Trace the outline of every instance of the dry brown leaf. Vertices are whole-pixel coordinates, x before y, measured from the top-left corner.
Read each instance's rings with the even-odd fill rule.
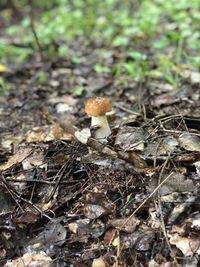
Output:
[[[104,241],[106,245],[107,243],[107,245],[111,244],[116,237],[116,236],[118,232],[116,229],[108,229],[105,234],[104,237]]]
[[[196,151],[200,152],[200,137],[198,136],[193,135],[190,133],[186,132],[182,134],[181,134],[178,140],[179,140],[180,146],[184,148],[185,150],[190,151]]]
[[[0,166],[0,171],[2,171],[6,170],[15,165],[20,163],[24,160],[29,156],[30,156],[33,150],[32,148],[28,147],[24,148],[26,147],[20,147],[16,153],[8,160],[8,162],[1,165]]]
[[[180,235],[184,235],[186,233],[187,229],[187,225],[185,224],[184,224],[180,226],[178,225],[173,225],[172,228],[172,232],[174,233],[178,233]]]
[[[52,207],[54,203],[54,201],[49,201],[48,203],[42,204],[40,205],[42,210],[45,211],[50,210]]]
[[[43,167],[44,151],[43,149],[38,148],[34,150],[31,154],[31,155],[26,158],[22,161],[23,169],[26,170],[30,169],[34,166],[39,166]]]
[[[124,151],[131,151],[136,150],[143,151],[144,149],[144,142],[146,135],[147,135],[142,128],[125,126],[123,128],[118,131],[115,141],[115,146],[119,146]]]
[[[139,223],[140,223],[140,220],[135,217],[136,216],[131,216],[130,218],[114,219],[110,220],[108,223],[112,226],[120,230],[130,233],[134,232],[134,231]]]
[[[194,214],[194,216],[190,218],[189,218],[185,221],[188,222],[191,224],[190,227],[198,230],[200,229],[200,214],[198,213],[196,214]]]
[[[65,103],[71,106],[75,106],[77,104],[78,100],[79,99],[75,99],[72,95],[67,94],[66,96],[65,94],[63,98],[64,102]]]
[[[49,126],[45,126],[41,127],[37,127],[33,128],[33,130],[28,132],[26,139],[26,140],[28,143],[33,142],[45,142],[49,141],[54,140],[53,134],[51,132],[51,127]]]
[[[16,175],[13,177],[13,181],[10,180],[9,182],[12,186],[18,193],[22,193],[25,188],[26,188],[27,182],[26,183],[27,176],[25,176],[25,175],[21,173],[22,174]]]
[[[177,192],[192,192],[192,194],[195,190],[195,186],[192,180],[190,179],[185,179],[185,176],[181,173],[174,173],[164,184],[160,189],[159,192],[161,196],[169,194],[176,191]],[[164,181],[164,176],[163,179]]]
[[[92,267],[106,267],[106,264],[104,260],[102,259],[104,258],[99,257],[101,258],[94,259],[92,263]]]
[[[18,258],[12,261],[8,261],[4,266],[5,267],[20,267],[24,266],[29,267],[35,266],[40,267],[49,267],[52,261],[52,260],[45,252],[41,251],[37,253],[36,252],[28,253],[24,254],[23,257]]]
[[[13,145],[15,146],[17,144],[21,143],[23,141],[24,137],[22,133],[18,134],[19,135],[15,134],[11,133],[13,134],[7,134],[2,138],[1,142],[1,146],[7,150],[10,151],[12,151],[13,147]]]
[[[26,141],[29,142],[46,142],[54,140],[60,139],[68,141],[71,141],[73,137],[71,134],[65,132],[60,125],[55,123],[51,126],[35,127],[32,131],[27,134]]]
[[[200,254],[200,240],[196,237],[180,237],[178,233],[174,233],[176,234],[168,234],[169,238],[170,244],[174,245],[179,249],[180,249],[184,256],[188,257],[189,256],[193,256],[196,252],[199,256]]]
[[[15,220],[16,223],[21,224],[25,224],[27,225],[32,224],[36,222],[37,222],[37,221],[39,217],[37,213],[36,215],[36,212],[29,210],[31,211],[26,211]]]

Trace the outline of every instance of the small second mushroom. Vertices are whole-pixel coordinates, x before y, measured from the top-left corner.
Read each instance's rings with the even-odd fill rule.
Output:
[[[111,132],[107,119],[106,112],[110,112],[112,110],[112,106],[110,100],[106,97],[90,97],[86,102],[85,107],[85,111],[90,117],[91,115],[91,127],[97,127],[96,131],[95,129],[94,137],[97,139],[104,139],[108,137],[111,133]]]

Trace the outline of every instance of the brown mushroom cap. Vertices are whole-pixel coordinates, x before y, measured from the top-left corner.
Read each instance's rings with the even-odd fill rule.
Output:
[[[85,111],[88,115],[93,116],[100,116],[105,115],[105,113],[110,111],[112,110],[112,106],[110,100],[106,97],[90,97],[86,102],[85,107]]]

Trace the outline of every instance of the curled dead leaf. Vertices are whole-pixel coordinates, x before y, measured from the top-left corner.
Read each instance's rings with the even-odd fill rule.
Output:
[[[168,234],[169,238],[170,244],[174,245],[179,249],[180,249],[184,256],[188,257],[189,256],[193,256],[196,252],[199,256],[200,254],[200,242],[199,238],[195,237],[182,237],[177,233],[173,233],[175,234]]]
[[[16,259],[12,261],[8,261],[4,266],[5,267],[13,267],[30,266],[45,267],[49,267],[52,261],[52,260],[45,252],[41,251],[37,253],[35,252],[29,253],[25,253],[23,256]]]

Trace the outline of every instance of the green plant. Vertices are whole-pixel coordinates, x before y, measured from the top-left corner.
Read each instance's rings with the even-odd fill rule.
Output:
[[[85,91],[85,87],[81,85],[80,86],[76,86],[76,87],[72,89],[73,94],[78,95],[76,96],[81,96],[84,92]]]
[[[31,29],[32,22],[34,25],[36,33],[46,58],[54,58],[58,56],[65,58],[71,54],[69,52],[79,36],[83,39],[81,46],[103,46],[110,49],[119,49],[125,53],[116,62],[114,69],[116,76],[121,75],[127,75],[137,79],[144,79],[150,68],[147,58],[137,58],[144,54],[140,51],[153,49],[153,54],[150,60],[155,62],[157,66],[157,72],[164,69],[164,74],[174,85],[174,66],[176,66],[175,81],[178,77],[179,65],[185,61],[197,69],[199,66],[199,54],[200,50],[199,33],[200,15],[198,11],[199,4],[198,0],[182,0],[178,1],[172,0],[165,1],[161,0],[126,1],[123,3],[119,0],[107,0],[103,1],[95,0],[78,0],[74,1],[64,0],[41,1],[37,0],[30,5],[29,0],[13,0],[13,2],[20,11],[24,15],[24,19],[18,24],[7,28],[6,33],[9,37],[16,38],[21,41],[19,46],[5,44],[0,44],[0,54],[2,63],[11,62],[14,58],[17,62],[26,60],[29,57],[39,52],[38,45]],[[94,68],[97,73],[107,73],[111,71],[104,62],[104,56]],[[39,11],[32,21],[26,11],[31,9]],[[126,60],[128,50],[140,52],[132,56],[131,60]],[[74,64],[80,64],[80,59],[76,56],[71,59]],[[157,59],[161,54],[165,55],[163,60]],[[165,59],[166,54],[172,64]]]
[[[98,73],[110,73],[111,71],[112,70],[108,67],[99,63],[97,63],[96,65],[95,63],[94,70]]]
[[[146,55],[141,53],[137,51],[130,51],[126,54],[128,58],[129,59],[119,62],[116,66],[115,70],[115,74],[118,78],[120,75],[132,77],[132,79],[137,80],[144,80],[149,70],[149,66]]]
[[[9,95],[9,88],[6,82],[3,77],[0,77],[0,96],[5,96]]]
[[[14,45],[4,44],[0,44],[0,54],[1,62],[6,64],[8,61],[12,61],[9,59],[14,59],[18,62],[21,62],[25,60],[29,56],[33,53],[33,50],[30,48],[24,48],[18,47]]]

